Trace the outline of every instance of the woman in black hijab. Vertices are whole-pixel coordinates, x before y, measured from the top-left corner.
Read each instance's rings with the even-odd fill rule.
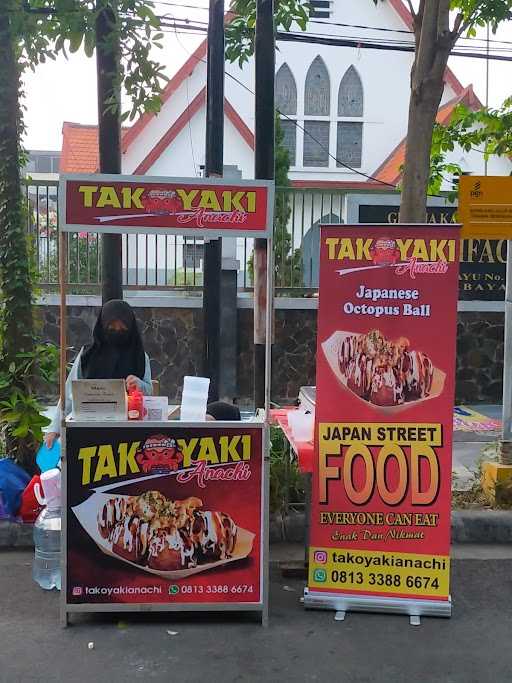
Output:
[[[140,332],[132,309],[126,302],[119,300],[111,300],[102,307],[94,328],[92,344],[82,348],[75,360],[66,383],[66,415],[71,411],[71,381],[78,379],[124,379],[128,390],[138,389],[144,394],[149,396],[152,392],[151,371],[149,358],[144,350]],[[45,437],[46,445],[51,448],[60,431],[60,405]]]

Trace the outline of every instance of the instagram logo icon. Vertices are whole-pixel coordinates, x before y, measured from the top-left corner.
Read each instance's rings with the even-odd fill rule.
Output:
[[[318,564],[326,564],[328,559],[327,554],[325,551],[321,551],[319,550],[314,552],[314,562]]]

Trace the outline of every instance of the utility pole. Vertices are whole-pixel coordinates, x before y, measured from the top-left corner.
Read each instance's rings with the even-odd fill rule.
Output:
[[[274,110],[275,49],[273,0],[257,0],[255,40],[255,179],[274,180]],[[265,404],[265,365],[266,321],[265,316],[267,296],[272,296],[272,292],[267,291],[267,241],[263,239],[255,239],[254,252],[254,397],[255,409],[263,408]],[[269,328],[268,333],[273,333]]]
[[[205,177],[222,177],[223,173],[224,113],[224,0],[210,0],[207,46],[207,99],[205,171]],[[204,338],[203,373],[210,378],[210,392],[209,399],[214,401],[219,399],[220,351],[220,317],[222,241],[219,237],[205,243],[204,256],[203,312],[204,318]]]
[[[120,55],[118,17],[112,0],[96,0],[97,15],[95,28],[96,39],[97,89],[99,140],[99,173],[121,174],[121,104],[120,81]],[[102,236],[102,297],[103,303],[113,299],[122,299],[122,235],[106,234]],[[105,103],[116,103],[115,110]]]

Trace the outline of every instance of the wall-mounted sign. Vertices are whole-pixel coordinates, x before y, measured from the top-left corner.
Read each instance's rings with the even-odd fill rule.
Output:
[[[461,176],[459,183],[459,220],[462,225],[462,237],[467,238],[494,239],[512,239],[512,176]]]
[[[459,300],[503,301],[505,292],[507,248],[506,240],[476,239],[466,239],[461,241],[460,250]],[[399,205],[369,204],[358,204],[358,213],[357,220],[361,223],[398,223],[399,217]],[[455,213],[458,207],[446,206],[428,206],[427,220],[428,224],[439,224],[443,225],[456,223]]]
[[[139,176],[103,175],[62,175],[61,179],[60,200],[61,229],[68,232],[141,233],[177,234],[215,237],[224,235],[254,237],[266,237],[271,234],[273,222],[273,182],[263,180],[230,182],[220,179],[166,178]]]

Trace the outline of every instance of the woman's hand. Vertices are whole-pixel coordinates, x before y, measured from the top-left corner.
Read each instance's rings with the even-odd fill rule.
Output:
[[[44,437],[44,441],[48,449],[50,450],[52,449],[55,442],[58,438],[59,437],[59,433],[53,432],[47,432]]]
[[[138,389],[140,389],[140,382],[139,378],[133,375],[129,375],[126,379],[126,386],[128,391]]]

